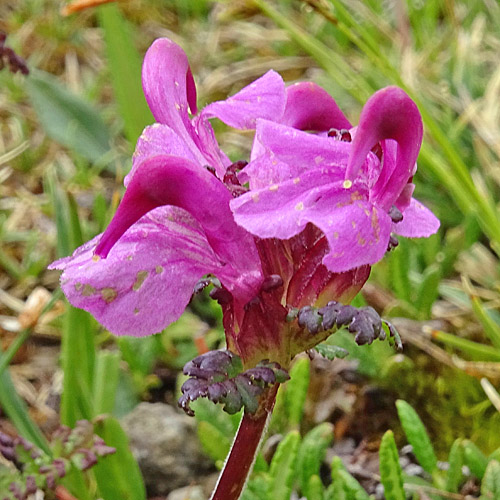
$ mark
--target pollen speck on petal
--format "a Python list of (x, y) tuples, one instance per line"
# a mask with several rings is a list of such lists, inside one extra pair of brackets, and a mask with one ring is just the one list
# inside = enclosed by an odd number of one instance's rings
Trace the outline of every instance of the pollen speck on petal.
[(104, 301), (109, 304), (110, 303), (114, 300), (115, 300), (118, 295), (117, 291), (113, 288), (109, 287), (107, 288), (103, 288), (101, 291), (101, 295)]
[(96, 289), (92, 286), (88, 284), (83, 285), (82, 296), (89, 297), (96, 293)]
[(141, 287), (147, 277), (149, 273), (148, 271), (142, 270), (144, 271), (139, 271), (136, 276), (136, 280), (133, 285), (132, 289), (137, 292)]

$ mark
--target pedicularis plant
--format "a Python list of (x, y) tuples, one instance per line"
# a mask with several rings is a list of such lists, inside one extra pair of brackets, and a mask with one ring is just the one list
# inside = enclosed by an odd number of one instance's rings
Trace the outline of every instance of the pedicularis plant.
[[(145, 336), (156, 333), (180, 317), (194, 292), (213, 283), (211, 296), (221, 304), (228, 351), (216, 351), (192, 360), (184, 369), (190, 377), (182, 389), (181, 406), (191, 414), (189, 402), (201, 396), (223, 403), (229, 413), (246, 408), (235, 441), (212, 498), (216, 500), (237, 499), (241, 494), (280, 384), (288, 378), (287, 370), (294, 355), (316, 346), (340, 326), (347, 326), (361, 345), (395, 332), (383, 326), (374, 309), (347, 306), (369, 277), (370, 267), (398, 243), (395, 235), (424, 238), (436, 232), (440, 223), (432, 213), (412, 197), (417, 158), (424, 132), (420, 114), (414, 102), (400, 89), (392, 86), (378, 91), (366, 102), (357, 127), (353, 127), (332, 98), (314, 83), (299, 83), (286, 88), (282, 78), (272, 70), (225, 101), (214, 102), (197, 113), (195, 84), (185, 52), (169, 39), (158, 39), (148, 51), (143, 64), (143, 85), (146, 98), (157, 123), (145, 129), (137, 144), (132, 169), (125, 179), (126, 191), (115, 216), (106, 231), (51, 267), (62, 270), (61, 285), (71, 303), (92, 313), (107, 328), (117, 335)], [(219, 147), (209, 120), (215, 117), (236, 129), (255, 129), (250, 161), (232, 163)]]

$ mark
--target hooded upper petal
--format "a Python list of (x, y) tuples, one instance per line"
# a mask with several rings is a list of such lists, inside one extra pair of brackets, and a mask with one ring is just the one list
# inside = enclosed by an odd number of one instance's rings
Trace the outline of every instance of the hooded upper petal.
[(341, 129), (350, 129), (351, 125), (335, 101), (326, 91), (316, 84), (312, 82), (300, 82), (286, 88), (286, 92), (287, 100), (284, 114), (281, 123), (297, 129), (320, 132), (327, 131), (332, 128)]
[(138, 140), (132, 159), (132, 168), (125, 178), (124, 183), (127, 187), (136, 170), (142, 162), (150, 157), (161, 155), (168, 155), (183, 158), (196, 164), (197, 159), (192, 151), (175, 131), (168, 126), (158, 123), (156, 123), (145, 128)]
[(125, 232), (106, 259), (95, 259), (94, 254), (100, 235), (76, 250), (72, 256), (61, 259), (51, 264), (50, 268), (63, 270), (61, 277), (61, 286), (68, 299), (74, 306), (82, 308), (93, 314), (97, 320), (114, 334), (142, 336), (158, 332), (180, 316), (191, 298), (194, 285), (205, 274), (212, 273), (224, 278), (226, 269), (211, 248), (200, 225), (182, 209), (170, 207), (162, 207), (151, 211)]
[(380, 206), (388, 210), (396, 200), (415, 170), (415, 165), (423, 137), (423, 126), (421, 116), (416, 105), (403, 90), (397, 87), (387, 87), (375, 93), (367, 102), (362, 111), (356, 133), (352, 143), (352, 147), (346, 172), (346, 179), (354, 180), (371, 149), (379, 142), (389, 139), (396, 141), (397, 145), (397, 151), (394, 168), (388, 180), (383, 175), (380, 183), (376, 184), (372, 192), (372, 199)]
[(142, 71), (142, 78), (144, 93), (149, 106), (157, 122), (167, 125), (179, 135), (186, 144), (191, 148), (202, 164), (204, 160), (195, 142), (195, 133), (188, 113), (190, 105), (195, 107), (196, 99), (196, 92), (187, 57), (183, 49), (169, 39), (161, 38), (154, 42), (146, 53)]

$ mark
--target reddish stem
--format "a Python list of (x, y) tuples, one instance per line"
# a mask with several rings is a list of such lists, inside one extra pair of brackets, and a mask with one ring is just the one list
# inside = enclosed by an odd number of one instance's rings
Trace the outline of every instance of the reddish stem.
[(258, 411), (253, 415), (245, 412), (241, 421), (229, 455), (226, 461), (214, 491), (210, 500), (236, 500), (240, 497), (253, 466), (263, 434), (266, 428), (266, 424), (271, 413), (275, 401), (278, 384), (276, 384), (269, 392), (261, 403)]

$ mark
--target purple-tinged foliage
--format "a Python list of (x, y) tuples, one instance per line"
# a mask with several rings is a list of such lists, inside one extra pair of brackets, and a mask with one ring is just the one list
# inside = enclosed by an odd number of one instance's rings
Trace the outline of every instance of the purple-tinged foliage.
[(298, 324), (308, 332), (313, 335), (330, 330), (334, 331), (343, 327), (347, 327), (348, 331), (355, 335), (355, 342), (359, 345), (371, 344), (375, 339), (384, 340), (386, 337), (386, 333), (383, 327), (385, 325), (390, 335), (394, 340), (398, 349), (403, 349), (399, 335), (393, 325), (386, 320), (382, 319), (379, 315), (372, 307), (368, 306), (359, 308), (349, 305), (344, 305), (335, 301), (331, 301), (326, 306), (319, 308), (308, 306), (304, 307), (299, 310), (292, 311), (293, 316), (297, 317)]
[(179, 401), (179, 406), (189, 415), (195, 415), (190, 406), (191, 402), (201, 397), (206, 397), (215, 403), (222, 403), (226, 412), (233, 414), (239, 411), (243, 406), (250, 413), (255, 413), (258, 408), (259, 398), (265, 391), (275, 384), (284, 382), (289, 379), (288, 373), (277, 364), (263, 361), (253, 368), (243, 371), (243, 364), (241, 358), (228, 350), (222, 351), (211, 351), (196, 358), (186, 364), (184, 368), (184, 374), (190, 377), (181, 388), (182, 395)]
[(51, 456), (36, 447), (30, 442), (19, 436), (13, 438), (0, 432), (0, 454), (15, 466), (13, 470), (7, 469), (5, 474), (0, 475), (0, 492), (9, 491), (10, 495), (0, 498), (4, 500), (26, 500), (38, 490), (49, 492), (53, 492), (62, 478), (73, 468), (84, 471), (95, 465), (100, 457), (115, 453), (115, 449), (107, 446), (101, 438), (94, 434), (94, 425), (88, 421), (80, 420), (74, 429), (64, 426), (55, 431), (50, 442)]
[(16, 54), (13, 49), (5, 46), (5, 43), (7, 36), (3, 31), (0, 31), (0, 70), (2, 70), (7, 64), (10, 72), (15, 73), (20, 72), (25, 75), (29, 75), (29, 70), (25, 60)]

